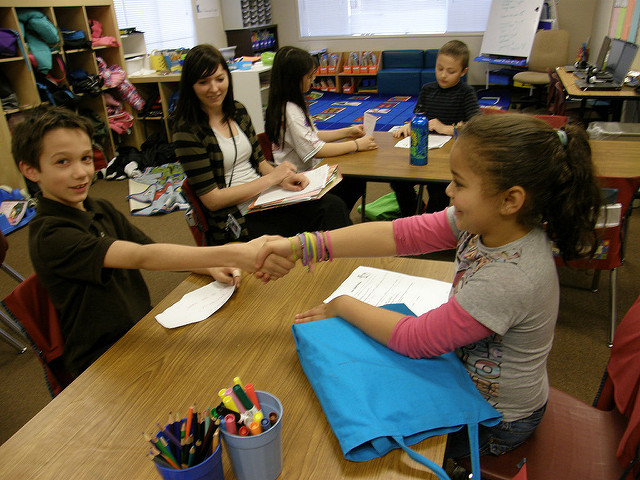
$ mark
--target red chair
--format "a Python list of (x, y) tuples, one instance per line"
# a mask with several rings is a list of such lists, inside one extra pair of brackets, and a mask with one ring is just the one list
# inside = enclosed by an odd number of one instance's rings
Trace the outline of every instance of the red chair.
[[(594, 292), (598, 290), (601, 270), (609, 270), (609, 304), (610, 322), (608, 342), (611, 346), (613, 340), (617, 321), (617, 268), (623, 264), (624, 258), (625, 235), (629, 217), (631, 213), (631, 205), (634, 196), (640, 186), (640, 177), (599, 177), (601, 187), (617, 190), (617, 202), (622, 206), (620, 224), (614, 227), (603, 228), (599, 229), (599, 247), (594, 258), (590, 260), (568, 261), (568, 266), (581, 269), (594, 269), (594, 274), (590, 290)], [(556, 265), (565, 266), (564, 262), (556, 256)]]
[(272, 145), (271, 141), (267, 137), (266, 133), (261, 133), (257, 135), (262, 150), (265, 158), (269, 162), (273, 162)]
[[(0, 230), (0, 268), (8, 274), (12, 278), (18, 282), (21, 282), (25, 279), (21, 275), (10, 266), (4, 263), (9, 245), (3, 233)], [(26, 345), (18, 340), (13, 335), (1, 328), (0, 329), (0, 337), (13, 347), (20, 353), (24, 353), (27, 349)], [(20, 328), (0, 310), (0, 318), (2, 318), (6, 324), (14, 330), (14, 333), (21, 336)]]
[[(510, 480), (518, 473), (518, 465), (526, 457), (527, 480), (574, 479), (586, 480), (631, 479), (639, 472), (638, 447), (640, 435), (640, 304), (640, 296), (621, 321), (615, 337), (602, 388), (592, 407), (561, 391), (551, 388), (545, 415), (533, 435), (519, 447), (501, 456), (486, 455), (481, 458), (481, 477), (487, 480)], [(471, 464), (465, 460), (458, 462), (468, 470)]]
[(73, 376), (64, 365), (62, 357), (64, 349), (64, 341), (60, 327), (58, 315), (49, 297), (48, 293), (35, 274), (33, 274), (20, 284), (3, 300), (2, 304), (11, 315), (11, 319), (21, 327), (25, 336), (30, 342), (42, 364), (50, 393), (54, 397), (62, 391), (73, 380)]
[(205, 214), (206, 209), (194, 191), (186, 178), (184, 179), (181, 189), (190, 205), (190, 209), (185, 212), (185, 217), (197, 246), (208, 246), (207, 236), (207, 232), (209, 229), (206, 213)]

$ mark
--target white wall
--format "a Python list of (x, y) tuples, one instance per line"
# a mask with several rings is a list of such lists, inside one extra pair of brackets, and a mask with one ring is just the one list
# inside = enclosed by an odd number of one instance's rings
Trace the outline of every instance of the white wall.
[[(454, 39), (460, 39), (468, 45), (472, 58), (479, 54), (482, 41), (482, 34), (430, 35), (417, 35), (393, 37), (355, 37), (300, 39), (297, 11), (297, 0), (271, 0), (273, 23), (278, 24), (278, 36), (279, 46), (292, 45), (310, 50), (326, 48), (330, 51), (404, 49), (419, 49), (438, 48), (448, 41)], [(559, 27), (570, 31), (570, 45), (568, 63), (573, 63), (579, 46), (591, 35), (597, 7), (607, 9), (600, 4), (613, 3), (613, 0), (563, 0), (558, 2)], [(469, 72), (469, 83), (476, 85), (484, 84), (485, 72), (485, 65), (471, 61)], [(607, 18), (605, 30), (609, 27)], [(598, 48), (603, 37), (597, 42)]]
[(222, 13), (220, 8), (218, 8), (219, 14), (217, 17), (198, 19), (195, 4), (195, 0), (192, 0), (193, 16), (196, 34), (196, 41), (198, 44), (205, 43), (210, 44), (218, 48), (222, 48), (228, 46), (222, 18)]

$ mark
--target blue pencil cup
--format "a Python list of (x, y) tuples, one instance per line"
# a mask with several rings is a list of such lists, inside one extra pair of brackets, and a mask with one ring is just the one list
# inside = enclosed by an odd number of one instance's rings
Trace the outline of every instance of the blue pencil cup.
[(234, 474), (238, 480), (277, 480), (282, 470), (282, 443), (281, 436), (283, 408), (281, 402), (274, 396), (266, 392), (256, 391), (257, 396), (263, 413), (266, 419), (270, 412), (278, 413), (278, 419), (274, 425), (264, 432), (255, 436), (242, 436), (226, 433), (224, 426), (219, 429), (230, 459)]
[(168, 468), (155, 464), (158, 471), (164, 480), (224, 480), (224, 475), (222, 461), (222, 446), (220, 442), (213, 454), (199, 464), (189, 468), (177, 470), (179, 469)]

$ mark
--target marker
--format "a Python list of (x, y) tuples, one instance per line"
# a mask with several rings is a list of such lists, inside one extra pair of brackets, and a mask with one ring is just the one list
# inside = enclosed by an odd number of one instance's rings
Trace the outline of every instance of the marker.
[(262, 430), (264, 431), (268, 430), (271, 426), (271, 423), (268, 418), (263, 418), (260, 423), (261, 423)]
[(260, 423), (254, 421), (250, 424), (250, 428), (249, 426), (252, 435), (258, 435), (262, 433), (262, 429)]
[(233, 380), (234, 384), (236, 384), (241, 386), (244, 384), (241, 381), (240, 377), (239, 376), (235, 376)]
[(227, 432), (231, 434), (237, 434), (237, 430), (235, 418), (232, 414), (229, 414), (225, 416), (225, 427)]
[(223, 400), (225, 395), (226, 395), (226, 388), (225, 390), (224, 388), (219, 390), (218, 395), (220, 397), (221, 401)]
[(219, 418), (225, 417), (229, 414), (233, 415), (233, 418), (234, 416), (236, 422), (239, 422), (241, 417), (239, 413), (232, 410), (228, 409), (222, 404), (221, 404), (216, 407), (216, 410)]
[(269, 415), (269, 420), (272, 426), (277, 422), (278, 418), (278, 414), (275, 412), (271, 412)]
[(244, 389), (246, 394), (254, 405), (255, 405), (258, 410), (262, 410), (256, 393), (253, 384), (247, 384)]
[(226, 390), (226, 395), (228, 395), (232, 398), (238, 409), (239, 413), (243, 413), (246, 409), (241, 402), (233, 388), (230, 388)]
[(233, 386), (233, 391), (246, 411), (250, 413), (251, 417), (255, 414), (258, 410), (247, 396), (244, 391), (240, 385), (237, 384)]
[(250, 430), (244, 425), (240, 427), (240, 428), (238, 431), (238, 435), (243, 436), (249, 436)]
[(237, 405), (234, 401), (231, 396), (227, 395), (226, 394), (223, 398), (223, 402), (226, 408), (237, 412), (240, 413), (240, 411)]

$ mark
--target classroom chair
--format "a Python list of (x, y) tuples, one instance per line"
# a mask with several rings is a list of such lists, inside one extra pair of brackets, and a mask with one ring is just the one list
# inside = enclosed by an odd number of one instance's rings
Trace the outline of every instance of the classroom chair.
[(190, 206), (190, 207), (185, 213), (185, 218), (193, 236), (197, 246), (208, 246), (207, 234), (209, 227), (205, 211), (207, 211), (199, 198), (193, 190), (187, 178), (185, 178), (182, 185), (182, 192)]
[[(549, 398), (543, 419), (532, 436), (516, 449), (500, 456), (485, 455), (481, 459), (481, 477), (487, 480), (511, 480), (518, 471), (518, 464), (526, 457), (528, 480), (568, 479), (597, 480), (607, 479), (624, 480), (634, 478), (640, 466), (638, 462), (638, 447), (640, 434), (640, 296), (621, 321), (615, 337), (601, 387), (592, 406), (550, 386)], [(457, 462), (469, 471), (471, 465), (467, 459)]]
[(599, 177), (600, 186), (604, 189), (612, 189), (617, 191), (616, 203), (621, 203), (621, 216), (620, 223), (614, 227), (599, 228), (599, 247), (594, 258), (590, 260), (581, 260), (571, 261), (566, 264), (556, 256), (556, 265), (561, 266), (567, 266), (575, 268), (593, 270), (594, 272), (590, 290), (597, 293), (601, 271), (609, 270), (609, 312), (610, 320), (608, 342), (610, 346), (613, 341), (617, 320), (617, 269), (624, 264), (625, 242), (626, 234), (629, 218), (631, 214), (631, 204), (640, 184), (640, 177)]
[(519, 101), (521, 110), (526, 106), (544, 106), (542, 91), (543, 88), (548, 86), (549, 82), (549, 77), (547, 70), (567, 63), (569, 44), (569, 32), (565, 30), (554, 29), (552, 30), (539, 30), (535, 35), (531, 52), (527, 68), (527, 71), (519, 72), (513, 76), (513, 81), (530, 85), (529, 96)]
[[(3, 234), (0, 230), (0, 268), (7, 273), (10, 277), (18, 282), (22, 282), (25, 279), (19, 273), (10, 266), (4, 262), (8, 248), (8, 242)], [(8, 332), (4, 328), (0, 328), (0, 336), (3, 340), (16, 349), (20, 353), (24, 353), (27, 349), (26, 345), (15, 338), (15, 336)], [(19, 327), (12, 321), (7, 319), (6, 315), (2, 315), (2, 318), (7, 325), (13, 329), (15, 334), (21, 335)]]
[(10, 318), (0, 311), (0, 315), (6, 320), (10, 320), (19, 325), (24, 336), (29, 340), (43, 367), (47, 384), (50, 394), (54, 397), (73, 381), (73, 376), (64, 365), (62, 357), (64, 349), (64, 342), (59, 322), (59, 318), (46, 290), (36, 275), (32, 274), (17, 286), (2, 302), (3, 307), (10, 313)]
[(272, 144), (268, 137), (266, 133), (262, 133), (256, 134), (265, 158), (269, 163), (273, 162)]

